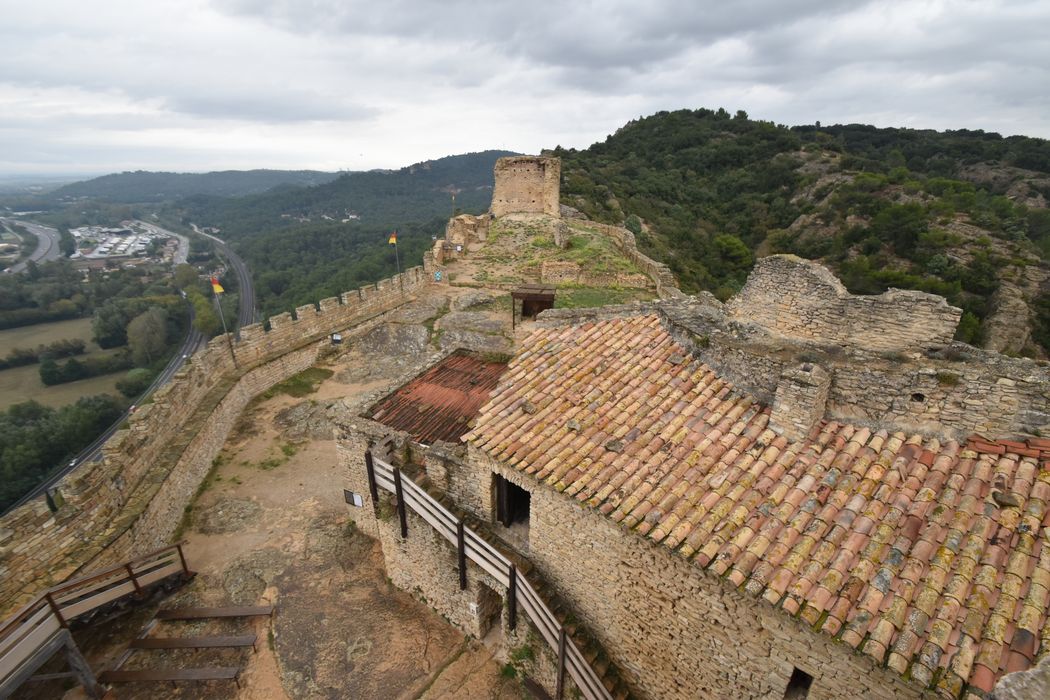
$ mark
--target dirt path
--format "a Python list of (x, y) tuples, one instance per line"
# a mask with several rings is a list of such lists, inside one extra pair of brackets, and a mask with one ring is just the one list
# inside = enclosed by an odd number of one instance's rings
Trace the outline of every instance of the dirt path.
[[(519, 683), (501, 677), (499, 665), (483, 645), (464, 636), (421, 602), (388, 583), (378, 543), (354, 530), (343, 500), (343, 481), (334, 438), (292, 440), (279, 426), (278, 414), (305, 401), (282, 394), (249, 407), (218, 459), (216, 468), (190, 510), (185, 552), (197, 578), (162, 604), (166, 607), (188, 605), (275, 604), (274, 618), (162, 624), (150, 636), (256, 633), (258, 649), (162, 652), (139, 651), (126, 663), (125, 669), (201, 666), (244, 665), (239, 687), (229, 682), (166, 684), (128, 684), (117, 687), (117, 697), (156, 700), (171, 698), (235, 698), (242, 700), (318, 698), (521, 698)], [(122, 618), (84, 645), (95, 669), (114, 659), (153, 613), (144, 609)], [(353, 353), (331, 368), (334, 373), (305, 402), (365, 394), (384, 384), (383, 372), (372, 371), (365, 382), (349, 383), (338, 378), (354, 377), (362, 357)]]

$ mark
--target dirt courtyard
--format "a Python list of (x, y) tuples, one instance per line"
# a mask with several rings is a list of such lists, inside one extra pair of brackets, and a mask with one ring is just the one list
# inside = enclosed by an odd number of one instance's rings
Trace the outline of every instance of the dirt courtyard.
[[(490, 650), (477, 640), (469, 639), (416, 598), (388, 583), (378, 543), (354, 529), (343, 495), (344, 480), (331, 430), (322, 416), (334, 399), (358, 397), (386, 386), (404, 367), (352, 350), (324, 368), (333, 373), (303, 399), (280, 393), (256, 400), (242, 416), (187, 515), (185, 554), (197, 578), (160, 604), (164, 607), (274, 604), (274, 617), (197, 622), (162, 622), (150, 632), (151, 637), (256, 633), (256, 648), (134, 652), (124, 669), (243, 665), (238, 686), (232, 682), (131, 683), (114, 686), (115, 697), (155, 700), (166, 698), (236, 698), (242, 700), (318, 698), (490, 698), (504, 700), (528, 696), (517, 679), (504, 677)], [(126, 615), (80, 640), (94, 669), (106, 668), (153, 615), (154, 605)], [(83, 697), (77, 689), (66, 697)]]

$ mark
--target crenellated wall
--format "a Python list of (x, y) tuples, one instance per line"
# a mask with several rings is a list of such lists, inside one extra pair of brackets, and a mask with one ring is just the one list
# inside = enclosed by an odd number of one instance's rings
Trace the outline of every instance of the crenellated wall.
[(297, 310), (271, 318), (268, 332), (261, 323), (244, 328), (234, 348), (239, 367), (234, 367), (225, 337), (216, 338), (130, 418), (127, 428), (116, 433), (104, 446), (102, 460), (81, 465), (57, 484), (59, 508), (52, 514), (41, 496), (0, 518), (0, 613), (16, 608), (44, 588), (64, 580), (85, 567), (93, 568), (124, 559), (167, 543), (241, 411), (256, 394), (312, 365), (331, 332), (363, 333), (382, 320), (382, 315), (406, 302), (427, 285), (428, 271), (416, 266), (395, 277)]
[(496, 217), (512, 214), (542, 214), (554, 217), (560, 217), (560, 188), (561, 166), (559, 158), (539, 156), (513, 156), (498, 159), (494, 169), (495, 181), (490, 213)]

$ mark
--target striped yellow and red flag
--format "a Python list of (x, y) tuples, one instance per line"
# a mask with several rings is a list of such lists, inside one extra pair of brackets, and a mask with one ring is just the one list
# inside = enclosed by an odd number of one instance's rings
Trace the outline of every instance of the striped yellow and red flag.
[(397, 232), (395, 229), (390, 235), (388, 240), (388, 244), (392, 245), (396, 245), (397, 243)]
[(212, 276), (211, 279), (211, 283), (213, 290), (214, 294), (219, 294), (224, 292), (224, 289), (220, 283), (217, 277)]

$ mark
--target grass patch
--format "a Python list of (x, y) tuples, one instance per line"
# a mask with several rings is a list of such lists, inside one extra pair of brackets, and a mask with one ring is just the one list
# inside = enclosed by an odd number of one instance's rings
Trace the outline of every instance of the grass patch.
[(324, 368), (311, 367), (274, 386), (262, 393), (263, 398), (269, 399), (281, 393), (297, 398), (301, 398), (317, 391), (320, 384), (334, 374), (332, 370)]
[(936, 375), (938, 384), (942, 386), (957, 386), (960, 382), (959, 376), (951, 372), (939, 371)]
[(285, 443), (280, 446), (281, 451), (285, 457), (290, 457), (294, 456), (298, 452), (298, 448), (295, 444), (289, 443)]
[(571, 309), (576, 308), (590, 308), (611, 305), (622, 304), (634, 301), (647, 300), (654, 298), (653, 293), (640, 289), (624, 289), (579, 287), (577, 288), (558, 288), (555, 302), (555, 308)]

